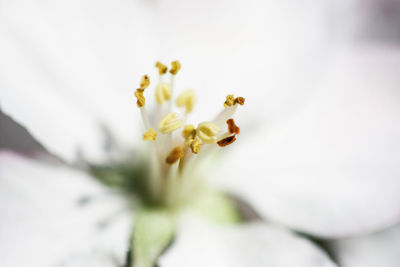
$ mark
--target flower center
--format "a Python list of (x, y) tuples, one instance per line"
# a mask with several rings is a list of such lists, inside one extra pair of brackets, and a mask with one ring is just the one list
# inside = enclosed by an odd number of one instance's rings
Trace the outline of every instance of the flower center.
[(141, 80), (140, 85), (135, 94), (145, 130), (143, 134), (143, 140), (149, 142), (147, 149), (151, 158), (149, 162), (150, 173), (146, 185), (148, 197), (152, 202), (164, 205), (175, 205), (186, 201), (197, 189), (201, 180), (198, 174), (198, 170), (205, 158), (217, 150), (233, 143), (240, 132), (240, 128), (235, 123), (232, 118), (238, 105), (243, 105), (246, 100), (242, 97), (227, 96), (223, 104), (224, 108), (213, 120), (201, 122), (196, 127), (192, 124), (187, 124), (186, 122), (196, 103), (196, 96), (194, 90), (186, 90), (177, 96), (175, 103), (178, 108), (182, 109), (182, 115), (172, 111), (174, 95), (174, 79), (180, 71), (181, 65), (179, 61), (173, 61), (169, 72), (170, 78), (168, 82), (164, 79), (168, 71), (168, 67), (160, 62), (155, 63), (159, 74), (159, 82), (155, 85), (154, 94), (157, 106), (148, 112), (146, 108), (146, 100), (144, 94), (150, 84), (150, 79), (148, 75), (144, 75)]

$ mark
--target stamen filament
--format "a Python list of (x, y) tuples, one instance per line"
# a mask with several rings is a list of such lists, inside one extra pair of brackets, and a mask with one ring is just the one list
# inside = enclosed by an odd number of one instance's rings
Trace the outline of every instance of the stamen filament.
[(144, 107), (139, 108), (140, 110), (141, 116), (144, 126), (145, 130), (148, 131), (151, 127), (151, 126), (147, 112), (146, 108)]
[[(176, 60), (176, 61), (171, 62), (171, 68), (169, 72), (171, 73), (170, 79), (171, 93), (171, 97), (173, 96), (174, 90), (174, 78), (177, 74), (181, 68), (181, 66), (180, 62)], [(168, 107), (168, 112), (171, 112), (172, 110), (172, 101), (170, 101)]]
[(234, 115), (237, 109), (237, 105), (233, 105), (225, 108), (220, 112), (212, 122), (218, 126), (222, 128), (226, 121)]

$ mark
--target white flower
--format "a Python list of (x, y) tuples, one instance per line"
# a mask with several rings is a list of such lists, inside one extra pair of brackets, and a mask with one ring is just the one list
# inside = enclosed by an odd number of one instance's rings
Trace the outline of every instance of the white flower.
[[(201, 88), (198, 101), (201, 112), (191, 118), (199, 122), (209, 118), (225, 96), (224, 88), (232, 88), (245, 95), (249, 104), (238, 118), (242, 125), (241, 144), (232, 147), (220, 164), (220, 171), (206, 177), (248, 201), (267, 219), (318, 236), (336, 238), (383, 228), (398, 222), (400, 182), (398, 178), (399, 125), (398, 84), (398, 47), (384, 52), (374, 47), (348, 48), (339, 51), (332, 59), (327, 57), (319, 40), (324, 40), (318, 16), (312, 16), (318, 7), (309, 12), (299, 12), (300, 4), (286, 3), (259, 5), (252, 2), (226, 6), (224, 20), (206, 4), (200, 3), (195, 7), (168, 7), (169, 2), (161, 2), (157, 7), (129, 2), (99, 1), (94, 5), (83, 2), (42, 2), (36, 3), (11, 1), (3, 4), (0, 19), (0, 104), (2, 109), (22, 124), (53, 153), (71, 163), (80, 155), (91, 162), (103, 163), (109, 160), (104, 153), (104, 134), (99, 129), (99, 122), (104, 123), (117, 137), (117, 148), (135, 148), (144, 131), (140, 131), (136, 107), (132, 102), (132, 81), (148, 70), (158, 54), (176, 56), (184, 61), (187, 72), (175, 81), (174, 89), (189, 85)], [(133, 217), (131, 203), (80, 172), (64, 166), (53, 166), (3, 152), (0, 159), (0, 182), (1, 198), (0, 257), (5, 266), (101, 266), (115, 266), (125, 263), (124, 251), (128, 249)], [(161, 266), (176, 266), (181, 263), (187, 264), (187, 257), (207, 266), (255, 265), (293, 266), (292, 259), (301, 266), (333, 266), (328, 257), (307, 241), (273, 225), (260, 223), (222, 228), (207, 223), (197, 226), (184, 220), (176, 241), (160, 261)], [(211, 142), (217, 131), (214, 127), (209, 134), (202, 130), (199, 137)], [(159, 92), (160, 102), (168, 101), (168, 88), (164, 87)], [(110, 151), (112, 160), (119, 160), (127, 155)], [(180, 125), (175, 119), (163, 129), (167, 131)], [(324, 60), (328, 61), (326, 69), (321, 67)], [(309, 81), (316, 74), (321, 79)], [(218, 11), (222, 3), (213, 4)], [(203, 23), (204, 17), (212, 23)]]

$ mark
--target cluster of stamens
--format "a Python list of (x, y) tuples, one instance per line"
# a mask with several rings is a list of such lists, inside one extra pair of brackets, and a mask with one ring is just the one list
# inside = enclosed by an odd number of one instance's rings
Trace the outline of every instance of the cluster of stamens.
[[(164, 81), (164, 77), (168, 71), (167, 66), (158, 61), (155, 66), (158, 70), (159, 75), (159, 81), (155, 87), (155, 99), (158, 106), (153, 117), (157, 120), (151, 123), (146, 110), (146, 100), (144, 94), (145, 89), (149, 87), (150, 83), (150, 79), (148, 75), (144, 75), (141, 80), (139, 88), (134, 92), (137, 99), (137, 105), (140, 109), (145, 129), (143, 136), (143, 140), (152, 142), (153, 150), (161, 171), (161, 175), (168, 176), (168, 171), (168, 166), (172, 166), (179, 161), (179, 170), (182, 170), (185, 162), (190, 158), (190, 154), (200, 154), (204, 149), (206, 154), (213, 147), (224, 147), (231, 144), (236, 140), (236, 135), (240, 134), (240, 129), (231, 118), (235, 112), (238, 105), (243, 105), (246, 100), (242, 97), (235, 97), (232, 95), (228, 95), (224, 103), (224, 108), (220, 114), (213, 120), (199, 123), (196, 128), (193, 124), (186, 124), (186, 117), (193, 109), (196, 102), (196, 96), (194, 90), (185, 90), (177, 97), (175, 103), (177, 107), (184, 109), (184, 116), (180, 116), (178, 113), (172, 112), (173, 85), (175, 77), (179, 72), (181, 68), (179, 61), (172, 61), (170, 71), (170, 81)], [(226, 132), (222, 132), (222, 127), (226, 127)], [(168, 102), (170, 105), (163, 105)]]

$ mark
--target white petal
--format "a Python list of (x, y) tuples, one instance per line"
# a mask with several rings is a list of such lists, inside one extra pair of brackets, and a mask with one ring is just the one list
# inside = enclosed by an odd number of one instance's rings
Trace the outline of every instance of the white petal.
[(56, 2), (19, 0), (2, 4), (0, 20), (0, 86), (1, 106), (3, 110), (24, 125), (33, 135), (53, 152), (69, 160), (74, 159), (79, 149), (87, 158), (100, 160), (103, 143), (100, 122), (105, 124), (120, 137), (119, 142), (134, 140), (135, 127), (139, 127), (140, 115), (136, 108), (133, 91), (139, 82), (140, 76), (152, 66), (155, 59), (149, 55), (153, 42), (146, 6), (140, 1), (124, 1), (117, 3), (107, 0), (97, 1), (95, 5), (89, 1), (60, 1)]
[[(179, 2), (179, 9), (176, 1), (159, 1), (159, 26), (160, 38), (163, 40), (161, 50), (165, 56), (176, 55), (182, 62), (182, 74), (178, 75), (175, 83), (178, 90), (186, 89), (181, 86), (192, 86), (198, 93), (198, 101), (191, 117), (196, 122), (200, 122), (207, 118), (212, 118), (222, 108), (226, 95), (232, 93), (245, 97), (249, 105), (239, 109), (238, 116), (245, 113), (247, 117), (251, 115), (270, 119), (284, 116), (293, 109), (293, 103), (297, 103), (307, 96), (309, 85), (305, 88), (303, 83), (308, 81), (309, 72), (326, 59), (327, 55), (323, 53), (326, 48), (327, 32), (325, 26), (324, 6), (322, 1), (309, 0), (296, 2), (285, 0), (278, 1), (236, 0), (225, 0), (215, 1), (205, 0), (194, 3), (186, 1)], [(264, 112), (259, 112), (262, 105)]]
[(9, 267), (26, 266), (40, 267), (47, 266), (62, 266), (67, 265), (71, 262), (77, 263), (83, 260), (95, 261), (99, 259), (107, 258), (109, 262), (114, 261), (120, 264), (124, 262), (129, 243), (129, 236), (131, 229), (132, 217), (127, 214), (126, 202), (111, 193), (89, 176), (60, 166), (53, 166), (31, 160), (3, 151), (0, 155), (0, 244), (0, 256), (3, 266)]
[(219, 176), (227, 178), (226, 182), (237, 194), (241, 194), (257, 208), (266, 218), (281, 222), (302, 231), (327, 237), (342, 237), (385, 227), (400, 221), (400, 133), (400, 92), (398, 88), (400, 81), (400, 47), (361, 47), (340, 53), (321, 83), (310, 97), (308, 103), (301, 106), (296, 114), (279, 124), (266, 126), (262, 132), (235, 145), (244, 149), (228, 159)]
[(214, 225), (195, 217), (189, 219), (185, 219), (179, 232), (176, 239), (169, 250), (162, 256), (159, 262), (161, 267), (199, 266), (216, 267), (236, 267), (249, 266), (256, 267), (260, 266), (279, 267), (290, 267), (294, 266), (321, 267), (335, 266), (325, 254), (305, 239), (296, 236), (291, 232), (278, 227), (262, 223), (263, 222), (240, 225)]
[(396, 226), (387, 230), (373, 234), (363, 236), (349, 239), (340, 240), (332, 243), (333, 252), (342, 267), (398, 267), (400, 262), (400, 255), (399, 251), (400, 245), (400, 226)]

